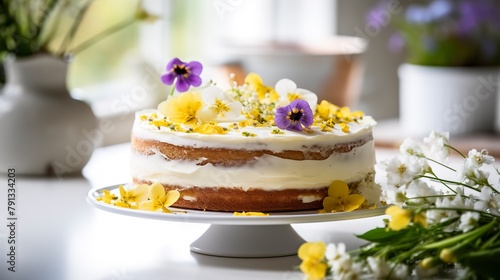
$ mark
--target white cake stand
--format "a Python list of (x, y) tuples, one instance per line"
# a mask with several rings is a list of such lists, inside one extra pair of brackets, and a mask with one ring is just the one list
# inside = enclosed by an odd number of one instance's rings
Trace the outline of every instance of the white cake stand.
[(335, 221), (357, 219), (381, 215), (385, 212), (385, 207), (381, 207), (371, 210), (360, 210), (344, 213), (333, 213), (319, 214), (315, 211), (280, 212), (272, 213), (268, 216), (233, 216), (233, 213), (189, 210), (169, 208), (175, 212), (171, 214), (122, 208), (101, 202), (96, 199), (106, 190), (118, 194), (118, 185), (112, 186), (95, 188), (89, 191), (87, 199), (89, 203), (98, 209), (118, 214), (142, 218), (180, 222), (205, 223), (212, 224), (204, 234), (191, 244), (190, 249), (194, 252), (207, 255), (226, 257), (252, 258), (259, 257), (274, 257), (295, 255), (300, 245), (305, 242), (290, 225), (294, 223), (305, 223)]

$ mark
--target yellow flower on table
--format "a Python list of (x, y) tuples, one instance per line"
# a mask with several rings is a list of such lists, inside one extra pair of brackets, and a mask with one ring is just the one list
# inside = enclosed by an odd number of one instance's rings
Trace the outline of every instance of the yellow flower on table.
[(385, 213), (391, 216), (388, 226), (389, 229), (396, 231), (402, 230), (408, 226), (413, 219), (414, 224), (419, 224), (425, 227), (427, 226), (427, 224), (425, 212), (413, 213), (413, 211), (409, 209), (403, 209), (396, 205), (392, 205), (386, 209)]
[(413, 221), (415, 224), (419, 224), (423, 226), (423, 227), (427, 227), (427, 218), (425, 212), (417, 212), (419, 213), (414, 213), (413, 220)]
[(412, 215), (411, 210), (405, 209), (400, 208), (399, 206), (393, 205), (386, 209), (385, 213), (391, 216), (391, 218), (388, 225), (389, 229), (397, 231), (401, 230), (405, 228), (410, 224)]
[(330, 185), (328, 192), (328, 196), (324, 198), (323, 203), (324, 211), (328, 213), (333, 212), (349, 212), (358, 209), (362, 204), (365, 200), (361, 194), (349, 194), (349, 188), (346, 182), (338, 180), (334, 180)]
[(301, 245), (298, 251), (298, 257), (303, 261), (300, 265), (301, 271), (307, 275), (309, 280), (323, 279), (326, 275), (327, 269), (328, 267), (325, 261), (326, 244), (323, 242), (309, 242)]
[(148, 192), (149, 196), (149, 200), (141, 203), (139, 206), (139, 209), (153, 211), (157, 211), (158, 209), (162, 209), (162, 211), (168, 213), (172, 212), (167, 208), (173, 204), (179, 199), (180, 195), (179, 191), (175, 190), (171, 190), (167, 193), (162, 185), (158, 183), (153, 183), (150, 187)]
[(189, 124), (195, 124), (198, 122), (198, 118), (197, 114), (202, 107), (203, 106), (203, 102), (199, 92), (194, 91), (183, 93), (177, 96), (171, 97), (159, 104), (158, 110), (172, 122), (176, 123)]

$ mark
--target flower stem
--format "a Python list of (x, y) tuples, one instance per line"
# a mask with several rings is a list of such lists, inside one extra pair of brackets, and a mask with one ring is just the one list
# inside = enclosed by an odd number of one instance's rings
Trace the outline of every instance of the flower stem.
[(454, 190), (449, 186), (445, 183), (458, 183), (458, 182), (443, 180), (445, 179), (441, 179), (432, 171), (430, 171), (430, 175), (431, 174), (435, 177), (433, 177), (422, 175), (421, 178), (426, 178), (434, 180), (437, 180), (452, 192), (456, 194), (457, 192)]
[(427, 176), (423, 175), (419, 177), (422, 178), (427, 178), (432, 180), (436, 180), (442, 183), (449, 189), (455, 193), (457, 193), (445, 184), (443, 183), (449, 183), (466, 187), (475, 191), (479, 191), (477, 189), (466, 184), (461, 182), (454, 181), (438, 178), (435, 174), (431, 173), (436, 177)]
[(424, 156), (424, 158), (439, 165), (448, 169), (454, 172), (456, 172), (456, 169), (455, 169), (440, 162), (430, 158)]
[(92, 1), (90, 1), (84, 4), (84, 5), (78, 12), (73, 23), (67, 33), (64, 37), (62, 42), (56, 54), (62, 54), (66, 52), (80, 25), (87, 11), (90, 6)]
[(94, 44), (103, 38), (120, 30), (134, 23), (135, 23), (136, 19), (137, 18), (133, 17), (132, 18), (128, 20), (113, 26), (92, 37), (86, 41), (75, 47), (72, 51), (73, 54), (76, 54), (86, 49)]
[(481, 245), (480, 250), (485, 250), (487, 249), (494, 244), (496, 240), (497, 240), (499, 236), (500, 238), (500, 232), (499, 232), (496, 234), (488, 240)]
[(459, 151), (459, 150), (448, 144), (444, 144), (444, 146), (449, 148), (456, 152), (461, 156), (464, 158), (466, 158), (466, 156)]
[(173, 95), (175, 91), (175, 87), (176, 86), (172, 85), (171, 92), (170, 91), (170, 96), (174, 96)]
[(489, 213), (485, 211), (468, 208), (462, 208), (444, 207), (433, 207), (426, 210), (443, 210), (456, 211), (475, 212), (484, 215), (489, 216), (495, 218), (500, 218), (500, 216), (496, 215), (492, 213)]
[(422, 246), (421, 249), (425, 250), (430, 249), (436, 249), (448, 247), (457, 243), (463, 240), (471, 238), (470, 239), (470, 240), (474, 239), (480, 236), (489, 230), (495, 225), (496, 221), (492, 220), (491, 222), (481, 227), (475, 229), (466, 233), (461, 234), (436, 242)]

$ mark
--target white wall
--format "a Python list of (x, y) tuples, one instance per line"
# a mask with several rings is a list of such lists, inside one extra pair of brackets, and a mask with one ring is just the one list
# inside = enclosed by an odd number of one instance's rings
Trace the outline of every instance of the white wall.
[(365, 38), (369, 44), (367, 51), (362, 56), (365, 67), (360, 97), (359, 108), (379, 120), (386, 118), (393, 118), (398, 117), (398, 89), (397, 68), (403, 59), (403, 54), (398, 54), (390, 53), (387, 47), (387, 43), (391, 34), (390, 28), (381, 28), (383, 24), (377, 25), (370, 25), (365, 22), (367, 12), (379, 2), (378, 0), (337, 0), (337, 33), (341, 35), (346, 35), (359, 36)]

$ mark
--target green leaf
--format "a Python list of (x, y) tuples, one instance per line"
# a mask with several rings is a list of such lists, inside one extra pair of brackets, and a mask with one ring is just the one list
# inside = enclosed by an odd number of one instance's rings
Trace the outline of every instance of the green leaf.
[(408, 232), (408, 230), (404, 230), (396, 231), (389, 230), (389, 231), (384, 228), (377, 228), (370, 230), (361, 235), (357, 235), (357, 237), (368, 241), (371, 242), (383, 242), (401, 238), (401, 237), (405, 236)]
[(500, 248), (495, 248), (497, 249), (478, 251), (474, 252), (464, 255), (460, 256), (458, 261), (463, 265), (469, 268), (476, 273), (484, 277), (490, 277), (494, 279), (500, 279), (500, 268), (499, 264), (500, 256)]

